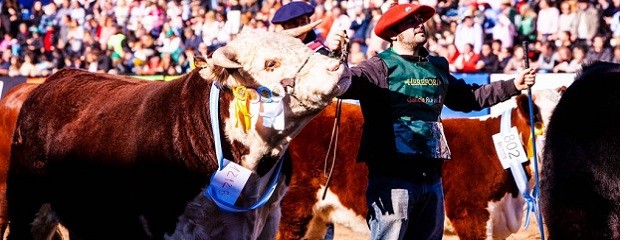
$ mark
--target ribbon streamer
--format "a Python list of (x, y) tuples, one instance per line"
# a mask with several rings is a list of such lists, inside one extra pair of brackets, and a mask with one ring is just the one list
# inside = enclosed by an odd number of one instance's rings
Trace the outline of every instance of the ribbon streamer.
[(239, 86), (234, 89), (233, 93), (235, 97), (235, 110), (237, 121), (235, 127), (241, 127), (245, 134), (249, 131), (251, 124), (251, 119), (250, 108), (249, 106), (251, 98), (245, 86)]

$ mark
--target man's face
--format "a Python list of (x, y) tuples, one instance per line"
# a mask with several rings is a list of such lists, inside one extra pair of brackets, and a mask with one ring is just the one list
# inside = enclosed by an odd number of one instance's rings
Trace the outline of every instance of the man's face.
[(284, 30), (293, 28), (309, 24), (310, 23), (310, 19), (309, 16), (305, 15), (307, 16), (301, 16), (282, 23), (281, 24), (281, 25)]
[(426, 43), (427, 39), (426, 31), (423, 23), (423, 19), (419, 17), (412, 17), (414, 18), (408, 19), (397, 26), (397, 31), (401, 33), (397, 35), (397, 41), (416, 47), (422, 46)]

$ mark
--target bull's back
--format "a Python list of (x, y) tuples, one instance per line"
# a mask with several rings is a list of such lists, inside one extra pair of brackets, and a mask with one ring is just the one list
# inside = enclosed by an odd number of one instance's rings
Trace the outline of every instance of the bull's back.
[[(166, 93), (170, 91), (165, 83), (139, 80), (126, 77), (107, 74), (98, 74), (76, 69), (64, 69), (51, 76), (32, 93), (30, 98), (25, 102), (20, 113), (15, 142), (13, 146), (17, 163), (26, 167), (40, 166), (50, 159), (60, 159), (73, 154), (82, 154), (74, 157), (91, 158), (102, 160), (113, 158), (120, 164), (131, 159), (136, 155), (140, 143), (135, 140), (142, 136), (147, 136), (156, 131), (164, 132), (161, 128), (167, 126), (161, 122), (170, 105), (161, 105)], [(159, 116), (155, 115), (159, 111)]]
[(620, 106), (620, 65), (600, 62), (589, 66), (584, 66), (583, 71), (566, 90), (557, 105), (550, 119), (546, 134), (541, 179), (541, 200), (543, 213), (549, 232), (549, 237), (556, 239), (618, 239), (620, 235), (620, 225), (617, 220), (620, 216), (620, 197), (618, 193), (618, 187), (620, 171), (620, 127), (618, 127)]
[(36, 88), (37, 84), (23, 83), (11, 89), (0, 101), (0, 236), (4, 236), (5, 227), (8, 221), (7, 212), (6, 192), (7, 184), (6, 186), (10, 159), (10, 150), (12, 138), (17, 120), (17, 116), (24, 101), (28, 97), (32, 90)]
[(17, 120), (18, 114), (24, 102), (29, 95), (39, 84), (23, 83), (11, 89), (0, 101), (0, 182), (4, 183), (6, 180), (6, 174), (8, 170), (8, 166), (10, 153), (10, 147)]

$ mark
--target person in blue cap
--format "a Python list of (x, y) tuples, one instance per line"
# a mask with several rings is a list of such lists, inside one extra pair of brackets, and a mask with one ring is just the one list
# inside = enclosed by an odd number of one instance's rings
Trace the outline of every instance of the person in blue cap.
[[(315, 8), (311, 5), (302, 1), (294, 1), (284, 5), (276, 11), (270, 23), (280, 25), (284, 30), (298, 27), (309, 24), (311, 23), (310, 16), (314, 14)], [(307, 33), (299, 36), (303, 43), (307, 45), (312, 50), (321, 54), (329, 56), (330, 51), (318, 37), (314, 31), (310, 31)]]

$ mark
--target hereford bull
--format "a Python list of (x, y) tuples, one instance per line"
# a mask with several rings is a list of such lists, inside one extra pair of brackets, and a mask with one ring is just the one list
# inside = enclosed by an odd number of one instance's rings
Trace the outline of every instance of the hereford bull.
[(14, 87), (6, 93), (0, 101), (0, 236), (4, 236), (8, 223), (7, 208), (5, 199), (6, 193), (6, 183), (9, 166), (10, 146), (11, 140), (15, 127), (18, 114), (23, 103), (29, 94), (38, 85), (27, 83), (23, 83)]
[[(334, 98), (346, 90), (350, 81), (340, 61), (314, 54), (297, 39), (288, 35), (299, 35), (300, 29), (282, 33), (243, 30), (237, 38), (215, 52), (209, 62), (197, 58), (196, 69), (172, 82), (153, 82), (106, 74), (97, 74), (75, 69), (65, 69), (54, 74), (32, 92), (20, 111), (12, 144), (7, 191), (10, 239), (31, 239), (30, 224), (43, 203), (49, 202), (61, 221), (77, 238), (86, 239), (260, 239), (274, 239), (280, 217), (280, 201), (287, 188), (284, 183), (289, 174), (280, 164), (280, 159), (293, 137)], [(220, 171), (225, 182), (239, 180), (243, 188), (239, 196), (228, 202), (221, 199), (235, 189), (228, 185), (208, 185), (217, 168), (249, 173), (245, 185), (241, 178), (228, 177), (231, 172)], [(314, 26), (309, 24), (300, 31), (307, 31)], [(241, 165), (228, 164), (224, 159)]]
[[(339, 143), (336, 150), (337, 156), (330, 184), (324, 200), (322, 199), (331, 163), (325, 163), (336, 109), (334, 103), (311, 121), (308, 125), (292, 143), (289, 149), (293, 160), (293, 177), (287, 193), (282, 203), (283, 215), (279, 231), (279, 239), (324, 239), (327, 223), (335, 223), (349, 228), (363, 236), (369, 236), (369, 230), (364, 218), (367, 213), (364, 195), (367, 184), (367, 170), (365, 164), (356, 163), (363, 119), (358, 105), (343, 103), (341, 110)], [(495, 152), (491, 136), (499, 132), (501, 116), (486, 118), (459, 118), (443, 120), (447, 140), (451, 148), (453, 158), (445, 163), (443, 171), (443, 180), (445, 195), (446, 214), (457, 235), (462, 239), (486, 239), (490, 237), (497, 239), (505, 238), (519, 230), (522, 225), (524, 201), (517, 188), (510, 171), (503, 169)], [(516, 107), (512, 109), (511, 119), (512, 125), (517, 127), (521, 135), (521, 139), (525, 144), (530, 136), (528, 100), (526, 94), (516, 97)], [(536, 121), (545, 121), (560, 95), (562, 88), (555, 90), (542, 90), (534, 92)], [(531, 165), (527, 162), (522, 164), (529, 178), (532, 174)]]
[(620, 239), (620, 130), (618, 113), (620, 109), (620, 64), (596, 62), (583, 66), (581, 72), (577, 74), (573, 84), (568, 87), (553, 112), (546, 133), (545, 145), (541, 176), (541, 206), (545, 223), (548, 229), (549, 239)]

